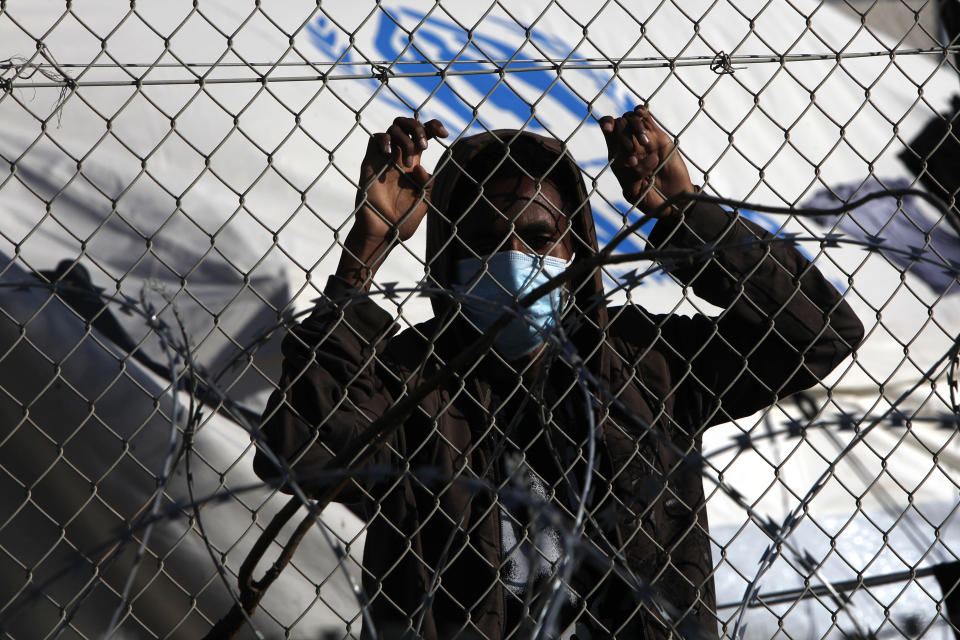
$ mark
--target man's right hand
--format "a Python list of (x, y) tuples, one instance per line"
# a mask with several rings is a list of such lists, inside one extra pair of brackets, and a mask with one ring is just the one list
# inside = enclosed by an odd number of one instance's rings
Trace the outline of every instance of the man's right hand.
[(372, 134), (362, 163), (356, 203), (358, 207), (354, 225), (354, 232), (366, 237), (405, 241), (413, 235), (426, 213), (431, 184), (430, 175), (420, 163), (421, 153), (427, 148), (429, 139), (447, 137), (448, 133), (443, 124), (435, 119), (423, 124), (412, 118), (397, 117), (385, 133)]
[(426, 213), (431, 188), (430, 175), (420, 164), (421, 153), (427, 148), (429, 138), (446, 138), (448, 134), (441, 121), (435, 120), (422, 124), (412, 118), (397, 117), (385, 133), (372, 134), (362, 163), (356, 203), (357, 209), (353, 226), (345, 240), (336, 274), (344, 283), (361, 290), (368, 290), (375, 275), (397, 240), (405, 241), (413, 235)]

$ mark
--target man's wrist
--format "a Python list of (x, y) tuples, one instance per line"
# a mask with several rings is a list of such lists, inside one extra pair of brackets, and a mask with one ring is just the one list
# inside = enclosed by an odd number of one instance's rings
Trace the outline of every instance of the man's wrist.
[(367, 233), (354, 227), (348, 234), (344, 242), (342, 254), (335, 275), (342, 280), (349, 283), (355, 288), (361, 290), (367, 290), (376, 272), (391, 250), (393, 244), (392, 239), (375, 234)]
[(389, 251), (396, 239), (390, 235), (368, 230), (361, 225), (355, 224), (350, 230), (347, 235), (344, 242), (344, 248), (349, 249), (357, 256), (378, 253)]

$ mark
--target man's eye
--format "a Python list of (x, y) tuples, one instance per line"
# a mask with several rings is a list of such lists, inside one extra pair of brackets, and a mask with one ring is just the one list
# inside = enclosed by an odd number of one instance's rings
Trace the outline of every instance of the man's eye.
[(553, 236), (547, 235), (537, 235), (526, 239), (528, 243), (532, 247), (539, 248), (552, 246), (556, 241)]

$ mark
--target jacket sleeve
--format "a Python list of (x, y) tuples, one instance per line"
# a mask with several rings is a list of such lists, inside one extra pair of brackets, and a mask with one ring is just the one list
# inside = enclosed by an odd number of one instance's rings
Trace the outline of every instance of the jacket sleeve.
[[(311, 315), (288, 333), (282, 344), (283, 361), (281, 379), (269, 400), (262, 419), (261, 442), (254, 460), (254, 470), (261, 479), (272, 480), (282, 475), (280, 470), (262, 451), (263, 446), (291, 466), (303, 488), (309, 493), (316, 493), (325, 482), (316, 480), (318, 474), (332, 457), (392, 404), (392, 395), (385, 381), (377, 361), (378, 354), (396, 330), (391, 317), (373, 301), (361, 296), (351, 297), (354, 292), (335, 276), (328, 281), (323, 298)], [(385, 462), (387, 455), (375, 456), (371, 464)], [(340, 501), (355, 501), (357, 497), (341, 496)]]
[(725, 309), (718, 317), (665, 315), (655, 320), (675, 393), (675, 416), (682, 419), (688, 433), (751, 414), (822, 379), (856, 348), (863, 337), (863, 325), (837, 290), (790, 242), (771, 241), (772, 235), (751, 222), (712, 204), (699, 203), (682, 215), (659, 220), (649, 237), (651, 248), (691, 250), (691, 259), (663, 264), (682, 284), (690, 286), (700, 298)]

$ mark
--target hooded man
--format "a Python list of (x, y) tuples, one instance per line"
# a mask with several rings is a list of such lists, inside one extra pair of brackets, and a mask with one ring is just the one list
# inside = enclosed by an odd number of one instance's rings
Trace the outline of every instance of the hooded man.
[[(377, 631), (427, 638), (524, 638), (556, 614), (561, 628), (576, 629), (577, 638), (662, 638), (717, 634), (711, 558), (699, 450), (705, 428), (749, 415), (825, 377), (861, 340), (864, 328), (841, 296), (799, 252), (739, 216), (708, 204), (666, 207), (667, 197), (694, 190), (681, 156), (644, 107), (617, 117), (600, 119), (613, 171), (627, 199), (660, 218), (647, 240), (651, 248), (689, 251), (694, 258), (670, 265), (672, 275), (702, 298), (726, 310), (718, 316), (653, 315), (633, 303), (618, 308), (605, 304), (599, 268), (566, 283), (521, 312), (515, 303), (533, 288), (599, 251), (582, 172), (559, 141), (524, 131), (499, 130), (459, 139), (444, 154), (433, 177), (419, 163), (428, 140), (448, 136), (441, 122), (398, 118), (386, 132), (372, 136), (361, 169), (356, 215), (339, 264), (316, 310), (284, 339), (284, 373), (264, 415), (263, 444), (288, 462), (304, 490), (321, 493), (324, 466), (379, 416), (477, 339), (506, 308), (517, 314), (482, 358), (432, 391), (354, 474), (353, 484), (337, 498), (362, 507), (368, 525), (363, 560), (364, 590)], [(414, 233), (425, 215), (428, 219), (426, 279), (436, 317), (398, 334), (391, 316), (364, 294), (389, 251)], [(254, 466), (264, 479), (279, 473), (260, 452)], [(555, 588), (555, 578), (568, 568), (570, 577)]]

